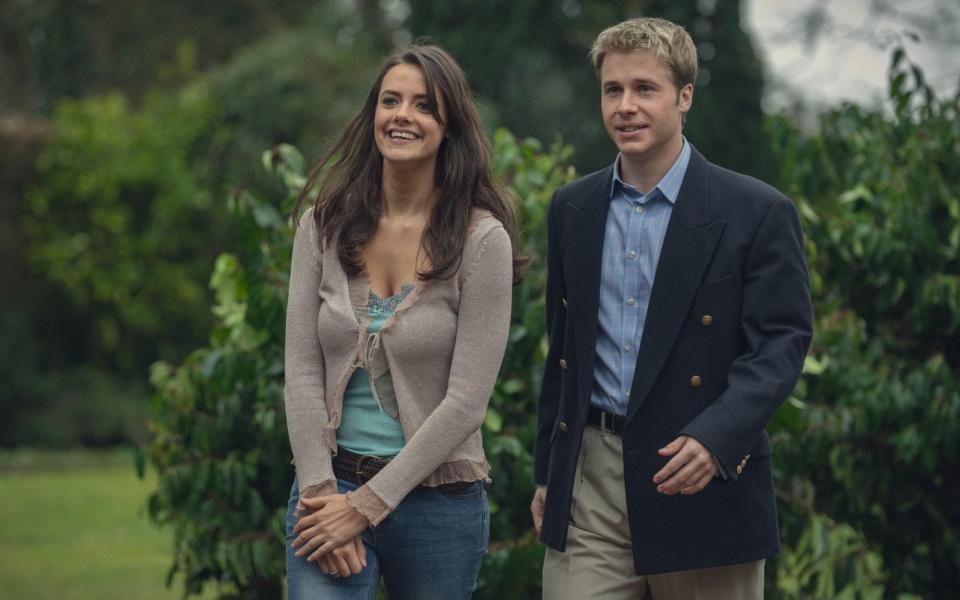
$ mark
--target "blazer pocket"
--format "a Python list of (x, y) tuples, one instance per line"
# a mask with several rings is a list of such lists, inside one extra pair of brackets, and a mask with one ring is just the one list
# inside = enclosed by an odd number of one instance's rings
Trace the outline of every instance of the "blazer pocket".
[(736, 280), (735, 276), (731, 274), (701, 285), (696, 294), (696, 301), (699, 301), (726, 293), (736, 288)]

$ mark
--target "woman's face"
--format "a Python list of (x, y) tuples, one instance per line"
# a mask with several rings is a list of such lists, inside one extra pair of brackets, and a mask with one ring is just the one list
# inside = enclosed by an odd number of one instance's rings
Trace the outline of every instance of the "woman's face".
[[(426, 92), (426, 81), (422, 70), (419, 66), (403, 63), (390, 68), (381, 82), (374, 122), (376, 144), (385, 161), (399, 163), (434, 162), (440, 146), (444, 139), (445, 127), (434, 118)], [(442, 118), (446, 119), (444, 100), (438, 90), (436, 97), (440, 105), (437, 109)]]

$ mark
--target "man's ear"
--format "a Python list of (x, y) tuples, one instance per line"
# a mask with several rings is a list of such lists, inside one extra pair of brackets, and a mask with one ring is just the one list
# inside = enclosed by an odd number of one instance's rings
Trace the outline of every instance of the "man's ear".
[(687, 113), (691, 109), (694, 91), (694, 85), (689, 83), (678, 90), (677, 102), (679, 109), (682, 113)]

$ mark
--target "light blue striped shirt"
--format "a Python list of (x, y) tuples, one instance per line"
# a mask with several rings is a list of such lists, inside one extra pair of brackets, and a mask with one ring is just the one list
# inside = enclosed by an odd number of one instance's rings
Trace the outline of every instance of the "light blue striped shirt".
[(637, 349), (641, 341), (654, 278), (666, 230), (686, 172), (691, 152), (689, 143), (684, 139), (681, 152), (672, 166), (656, 186), (646, 195), (621, 179), (619, 170), (620, 156), (615, 160), (609, 210), (607, 216), (603, 249), (595, 368), (591, 402), (597, 408), (620, 415), (626, 414), (636, 363)]

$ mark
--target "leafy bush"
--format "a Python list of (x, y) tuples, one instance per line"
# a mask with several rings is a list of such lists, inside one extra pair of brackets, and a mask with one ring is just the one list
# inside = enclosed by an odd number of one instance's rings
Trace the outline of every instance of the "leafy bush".
[(60, 353), (68, 364), (84, 359), (130, 373), (159, 356), (176, 355), (185, 341), (200, 339), (209, 322), (206, 309), (207, 295), (201, 283), (216, 249), (209, 245), (225, 222), (213, 209), (209, 195), (196, 185), (190, 159), (190, 149), (204, 133), (212, 108), (202, 87), (194, 86), (176, 95), (155, 94), (141, 111), (132, 110), (122, 96), (114, 95), (61, 103), (53, 119), (56, 135), (37, 160), (36, 184), (28, 191), (27, 256), (34, 271), (60, 294), (61, 306), (46, 316), (53, 330), (62, 330)]
[[(816, 326), (806, 377), (797, 391), (792, 427), (786, 419), (776, 437), (778, 481), (784, 506), (784, 538), (789, 550), (777, 564), (778, 586), (789, 597), (895, 597), (954, 598), (960, 596), (960, 485), (954, 474), (960, 464), (960, 244), (960, 164), (956, 159), (960, 145), (959, 96), (941, 102), (926, 85), (922, 74), (898, 48), (891, 57), (889, 108), (873, 112), (849, 105), (823, 115), (818, 131), (805, 135), (781, 117), (769, 123), (781, 164), (781, 186), (801, 207), (813, 280)], [(799, 565), (794, 554), (803, 547), (817, 564)]]

